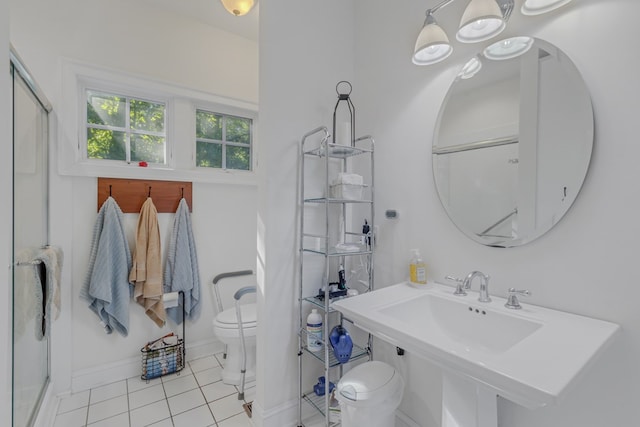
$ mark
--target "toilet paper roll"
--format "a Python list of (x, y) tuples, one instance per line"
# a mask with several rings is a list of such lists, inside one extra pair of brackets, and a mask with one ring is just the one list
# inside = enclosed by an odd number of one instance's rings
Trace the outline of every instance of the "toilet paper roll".
[(164, 307), (166, 308), (177, 307), (179, 302), (179, 293), (177, 292), (170, 292), (172, 293), (167, 293), (163, 294), (163, 299)]

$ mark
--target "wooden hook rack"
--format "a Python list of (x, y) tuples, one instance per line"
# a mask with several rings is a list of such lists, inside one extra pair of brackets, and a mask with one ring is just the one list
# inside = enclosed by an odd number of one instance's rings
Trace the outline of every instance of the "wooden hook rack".
[(98, 204), (97, 208), (99, 209), (110, 195), (114, 198), (124, 213), (139, 213), (141, 208), (147, 197), (151, 197), (158, 213), (175, 213), (178, 207), (180, 200), (184, 197), (188, 204), (190, 211), (192, 211), (192, 182), (170, 181), (147, 180), (106, 178), (99, 177), (97, 185)]

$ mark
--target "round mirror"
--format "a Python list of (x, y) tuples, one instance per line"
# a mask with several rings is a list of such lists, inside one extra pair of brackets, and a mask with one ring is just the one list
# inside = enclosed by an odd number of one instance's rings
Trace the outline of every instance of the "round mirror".
[(434, 178), (440, 199), (449, 216), (459, 229), (475, 241), (489, 246), (506, 247), (518, 246), (534, 240), (552, 228), (565, 214), (577, 196), (587, 172), (592, 152), (594, 127), (591, 100), (583, 80), (571, 60), (556, 47), (544, 41), (528, 37), (516, 37), (495, 43), (465, 63), (449, 90), (439, 113), (432, 150)]

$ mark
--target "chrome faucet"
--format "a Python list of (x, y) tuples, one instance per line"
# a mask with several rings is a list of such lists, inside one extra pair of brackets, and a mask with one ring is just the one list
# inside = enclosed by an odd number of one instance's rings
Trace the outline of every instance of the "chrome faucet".
[(467, 275), (463, 282), (463, 288), (468, 291), (471, 287), (472, 282), (475, 277), (480, 277), (480, 288), (478, 302), (491, 302), (491, 299), (489, 295), (488, 286), (489, 276), (482, 273), (478, 271), (473, 271)]

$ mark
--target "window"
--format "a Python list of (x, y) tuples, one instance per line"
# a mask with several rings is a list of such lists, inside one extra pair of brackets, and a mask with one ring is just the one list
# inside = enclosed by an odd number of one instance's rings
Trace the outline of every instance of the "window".
[(166, 103), (139, 99), (91, 90), (86, 90), (86, 140), (87, 158), (136, 162), (144, 161), (149, 163), (166, 164)]
[(196, 110), (196, 166), (201, 167), (241, 170), (251, 170), (252, 130), (252, 119), (199, 110)]

